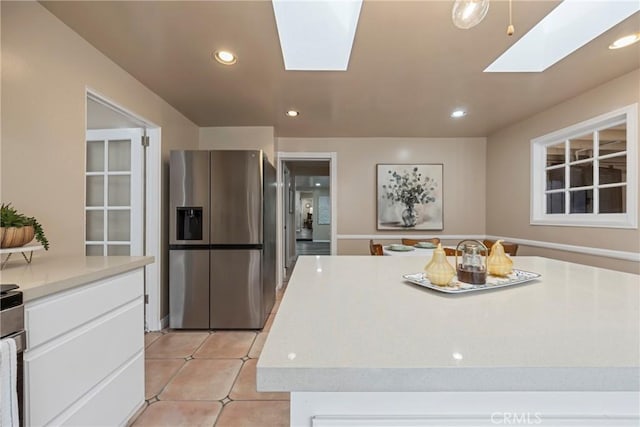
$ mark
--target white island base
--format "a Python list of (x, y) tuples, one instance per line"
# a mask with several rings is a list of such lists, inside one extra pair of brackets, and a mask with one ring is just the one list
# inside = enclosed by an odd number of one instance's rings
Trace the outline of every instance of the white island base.
[(514, 257), (514, 268), (542, 274), (539, 280), (507, 288), (455, 295), (438, 292), (405, 282), (401, 275), (420, 272), (428, 260), (417, 257), (317, 257), (300, 257), (257, 365), (257, 386), (259, 391), (291, 391), (290, 425), (295, 427), (364, 426), (370, 427), (527, 425), (593, 427), (640, 426), (640, 285), (636, 275), (536, 257)]
[(506, 425), (539, 425), (547, 427), (565, 426), (584, 427), (637, 427), (640, 423), (638, 416), (638, 393), (629, 392), (390, 392), (291, 392), (290, 426), (305, 426), (320, 427), (435, 427), (472, 427)]

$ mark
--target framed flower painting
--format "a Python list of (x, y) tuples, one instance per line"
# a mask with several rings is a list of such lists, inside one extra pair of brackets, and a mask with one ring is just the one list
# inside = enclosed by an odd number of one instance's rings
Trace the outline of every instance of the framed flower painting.
[(443, 230), (443, 164), (377, 164), (377, 230)]

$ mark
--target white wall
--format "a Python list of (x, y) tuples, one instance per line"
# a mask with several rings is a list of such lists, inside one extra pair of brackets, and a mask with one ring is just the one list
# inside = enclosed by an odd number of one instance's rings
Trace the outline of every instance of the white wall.
[[(337, 152), (337, 170), (338, 187), (330, 189), (337, 193), (338, 255), (363, 255), (369, 253), (369, 236), (374, 235), (383, 243), (385, 234), (405, 234), (437, 237), (441, 235), (485, 235), (485, 216), (486, 138), (388, 138), (277, 138), (278, 152)], [(442, 163), (444, 167), (444, 229), (440, 231), (424, 231), (408, 230), (381, 231), (376, 229), (376, 167), (377, 163), (416, 163)], [(347, 234), (350, 238), (340, 238)], [(317, 213), (314, 206), (314, 218)]]
[[(640, 69), (599, 86), (526, 119), (498, 131), (488, 137), (487, 148), (487, 234), (537, 241), (640, 253), (640, 229), (619, 229), (592, 227), (543, 226), (530, 226), (530, 140), (633, 103), (640, 102)], [(537, 255), (640, 274), (640, 263), (636, 262), (541, 248), (531, 246), (519, 248), (519, 255)], [(635, 160), (640, 168), (640, 158)], [(640, 178), (635, 184), (640, 186)], [(503, 196), (507, 190), (508, 197)]]
[[(86, 114), (86, 88), (91, 88), (125, 108), (161, 127), (163, 166), (162, 170), (163, 206), (161, 214), (163, 247), (166, 254), (168, 242), (168, 157), (170, 149), (196, 149), (198, 144), (198, 127), (175, 109), (96, 49), (35, 1), (4, 2), (0, 4), (1, 12), (2, 105), (1, 118), (1, 186), (2, 202), (12, 202), (14, 206), (30, 216), (35, 216), (42, 224), (51, 245), (50, 253), (84, 255), (85, 150)], [(168, 312), (167, 285), (168, 270), (163, 262), (163, 315)]]

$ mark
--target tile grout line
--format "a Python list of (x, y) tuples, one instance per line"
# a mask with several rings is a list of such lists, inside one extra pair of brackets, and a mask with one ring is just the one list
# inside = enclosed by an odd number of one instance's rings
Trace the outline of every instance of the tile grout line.
[[(149, 401), (156, 399), (156, 401), (160, 401), (159, 396), (163, 393), (165, 389), (178, 374), (178, 373), (182, 371), (183, 369), (187, 364), (187, 358), (175, 358), (183, 360), (183, 364), (180, 367), (167, 381), (157, 394), (155, 394), (151, 399), (150, 397)], [(156, 402), (151, 402), (154, 403)]]
[[(265, 333), (265, 341), (270, 331), (270, 326), (268, 330), (252, 330), (253, 336), (246, 352), (242, 357), (222, 358), (217, 357), (209, 358), (195, 358), (196, 353), (200, 351), (210, 337), (221, 331), (213, 330), (206, 331), (208, 335), (187, 357), (146, 357), (147, 349), (157, 342), (161, 338), (166, 335), (180, 332), (167, 329), (161, 330), (159, 336), (147, 346), (144, 347), (145, 355), (145, 360), (183, 360), (182, 365), (168, 379), (164, 385), (156, 394), (145, 401), (145, 407), (132, 423), (132, 424), (143, 415), (151, 405), (161, 401), (166, 402), (182, 402), (182, 400), (161, 400), (159, 397), (165, 390), (170, 383), (185, 369), (189, 361), (196, 360), (239, 360), (241, 363), (240, 368), (237, 373), (228, 392), (224, 398), (216, 400), (201, 400), (201, 402), (218, 402), (221, 406), (220, 411), (216, 417), (212, 426), (215, 427), (219, 422), (225, 408), (230, 402), (290, 402), (290, 399), (246, 399), (236, 400), (231, 398), (231, 394), (234, 388), (238, 383), (242, 371), (245, 367), (248, 360), (258, 360), (260, 356), (258, 353), (256, 358), (248, 356), (253, 347), (256, 343), (260, 334)], [(275, 316), (279, 309), (286, 286), (279, 293), (281, 298), (276, 298), (274, 305), (268, 314), (267, 319), (271, 316)], [(274, 309), (278, 303), (277, 309)]]
[[(257, 338), (257, 333), (253, 333), (254, 336), (245, 355), (240, 358), (235, 357), (233, 358), (194, 358), (194, 356), (199, 349), (203, 346), (209, 337), (213, 335), (211, 332), (208, 337), (204, 339), (202, 343), (188, 356), (184, 358), (161, 358), (149, 359), (154, 360), (180, 359), (185, 360), (183, 364), (168, 380), (159, 392), (148, 401), (150, 401), (155, 398), (160, 401), (159, 397), (165, 389), (171, 382), (186, 366), (188, 361), (195, 360), (238, 360), (242, 362), (239, 370), (235, 377), (231, 387), (226, 396), (221, 399), (210, 401), (217, 401), (225, 405), (222, 401), (226, 398), (232, 401), (230, 394), (238, 379), (241, 371), (245, 364), (244, 356), (249, 360), (252, 358), (248, 358), (248, 354), (250, 351)], [(169, 402), (174, 400), (165, 400)]]
[[(261, 328), (260, 332), (255, 333), (252, 341), (248, 348), (246, 354), (240, 359), (242, 363), (239, 370), (227, 395), (226, 398), (229, 402), (224, 403), (213, 425), (215, 427), (220, 419), (224, 411), (226, 406), (230, 403), (236, 401), (230, 397), (231, 394), (234, 388), (240, 377), (241, 372), (245, 365), (247, 360), (252, 360), (249, 355), (254, 344), (256, 343), (258, 335), (264, 331)], [(247, 357), (248, 359), (244, 361), (244, 357)]]
[[(247, 357), (248, 359), (246, 360), (252, 360), (248, 356), (251, 351), (251, 349), (255, 343), (257, 339), (258, 333), (254, 333), (254, 336), (252, 341), (247, 350), (245, 355), (240, 358), (241, 362), (242, 362), (240, 368), (226, 397), (228, 399), (231, 401), (235, 401), (230, 396), (231, 393), (239, 378), (246, 361), (244, 358)], [(222, 406), (224, 410), (224, 407), (226, 404)]]
[[(226, 396), (221, 400), (222, 407), (212, 427), (215, 427), (220, 419), (225, 408), (229, 403), (235, 401), (229, 397), (239, 377), (243, 367), (244, 367), (245, 361), (241, 359), (232, 359), (235, 360), (240, 360), (241, 364), (240, 368)], [(254, 343), (257, 336), (257, 334), (249, 347), (249, 350), (247, 350), (247, 355)], [(229, 400), (226, 403), (222, 401), (225, 399)]]
[[(163, 393), (165, 389), (171, 382), (186, 366), (189, 361), (194, 359), (193, 356), (197, 350), (201, 347), (208, 338), (207, 336), (202, 342), (195, 350), (191, 352), (188, 356), (180, 358), (149, 358), (157, 360), (177, 359), (181, 359), (184, 361), (181, 367), (171, 376), (160, 390), (160, 391), (147, 401), (148, 402), (154, 398), (158, 401), (160, 401), (159, 396)], [(169, 334), (171, 332), (167, 332), (162, 334), (165, 335)], [(145, 360), (147, 360), (146, 355), (146, 347), (145, 350)], [(155, 340), (152, 344), (156, 342), (160, 337)], [(209, 336), (212, 334), (208, 334)], [(145, 375), (146, 377), (146, 370)]]

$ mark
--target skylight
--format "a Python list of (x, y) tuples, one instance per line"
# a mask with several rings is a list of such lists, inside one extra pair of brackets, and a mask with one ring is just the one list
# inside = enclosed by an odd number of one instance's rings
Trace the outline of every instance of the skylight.
[(565, 0), (483, 71), (488, 72), (541, 72), (554, 64), (622, 21), (640, 10), (640, 0), (617, 0), (599, 1), (577, 0)]
[(346, 71), (347, 69), (360, 11), (362, 0), (319, 0), (311, 1), (289, 0), (272, 0), (280, 42), (286, 70)]

